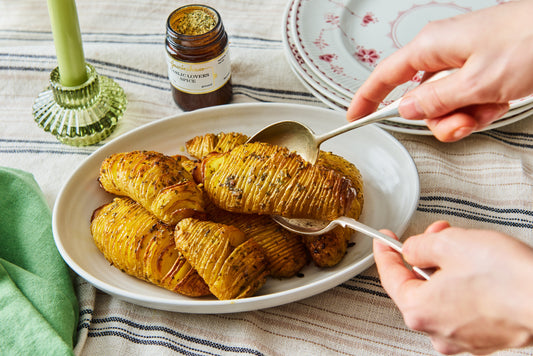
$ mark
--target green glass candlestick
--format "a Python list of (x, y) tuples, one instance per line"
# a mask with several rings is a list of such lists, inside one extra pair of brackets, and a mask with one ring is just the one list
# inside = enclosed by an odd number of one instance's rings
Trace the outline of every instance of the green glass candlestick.
[(33, 106), (33, 113), (34, 119), (40, 127), (54, 135), (60, 142), (75, 146), (92, 145), (108, 137), (116, 127), (118, 120), (122, 117), (126, 107), (127, 101), (125, 94), (122, 88), (110, 78), (97, 74), (93, 66), (86, 63), (87, 73), (87, 79), (83, 84), (76, 86), (66, 86), (62, 85), (58, 66), (50, 74), (50, 85), (41, 92), (36, 99)]

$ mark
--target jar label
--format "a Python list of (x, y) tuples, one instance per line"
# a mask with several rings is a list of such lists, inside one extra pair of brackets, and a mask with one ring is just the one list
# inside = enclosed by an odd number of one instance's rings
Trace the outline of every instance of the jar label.
[(231, 75), (231, 64), (228, 50), (226, 49), (220, 56), (208, 61), (197, 63), (185, 62), (174, 59), (171, 55), (167, 55), (168, 72), (169, 80), (172, 86), (181, 91), (192, 94), (205, 94), (217, 90), (227, 83)]

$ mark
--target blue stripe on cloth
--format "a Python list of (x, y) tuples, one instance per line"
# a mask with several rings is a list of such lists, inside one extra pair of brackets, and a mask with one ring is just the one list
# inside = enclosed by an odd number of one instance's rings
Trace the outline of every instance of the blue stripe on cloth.
[[(376, 296), (382, 297), (389, 298), (388, 294), (384, 290), (382, 286), (379, 278), (370, 276), (358, 275), (341, 284), (340, 287), (348, 290), (360, 292)], [(369, 289), (360, 285), (365, 285), (371, 287), (378, 288), (376, 289)]]
[(163, 346), (186, 355), (217, 355), (216, 353), (210, 352), (196, 348), (194, 348), (178, 342), (173, 339), (160, 335), (145, 335), (133, 333), (131, 330), (112, 325), (104, 328), (91, 328), (87, 335), (93, 337), (109, 336), (109, 335), (122, 337), (139, 344)]
[(476, 134), (482, 135), (493, 138), (498, 141), (509, 145), (526, 149), (530, 149), (533, 148), (533, 143), (523, 143), (522, 140), (531, 141), (533, 137), (533, 135), (527, 134), (514, 135), (513, 133), (500, 131), (488, 130), (490, 131), (483, 131)]
[(342, 288), (347, 289), (353, 291), (363, 292), (369, 294), (386, 298), (390, 298), (386, 292), (382, 291), (377, 291), (357, 286), (351, 285), (344, 283), (339, 286)]
[[(93, 318), (90, 323), (83, 318), (87, 315), (92, 315), (93, 311), (89, 309), (80, 310), (80, 321), (78, 329), (87, 328), (89, 337), (118, 336), (140, 344), (165, 346), (177, 352), (188, 351), (184, 353), (193, 355), (196, 354), (184, 349), (185, 348), (192, 350), (199, 351), (203, 354), (213, 354), (203, 350), (189, 347), (167, 337), (160, 335), (160, 336), (136, 334), (131, 331), (117, 325), (123, 324), (138, 330), (161, 332), (168, 335), (176, 337), (182, 340), (204, 346), (207, 346), (217, 350), (242, 354), (248, 354), (261, 356), (264, 354), (257, 350), (246, 347), (238, 347), (226, 345), (208, 340), (183, 334), (165, 326), (145, 325), (120, 317)], [(111, 325), (104, 327), (97, 327), (93, 326), (105, 323), (116, 323), (115, 325)]]
[(438, 213), (446, 215), (455, 216), (466, 219), (478, 221), (487, 223), (491, 223), (504, 226), (508, 226), (522, 228), (533, 228), (533, 224), (525, 223), (515, 223), (499, 219), (481, 217), (466, 213), (451, 212), (444, 209), (430, 209), (418, 208), (417, 210), (421, 212), (426, 212), (434, 214), (438, 214)]
[(483, 213), (456, 207), (450, 207), (448, 206), (444, 207), (434, 204), (429, 204), (427, 205), (420, 205), (418, 206), (426, 210), (431, 209), (448, 209), (452, 212), (459, 214), (463, 213), (464, 214), (470, 214), (475, 215), (481, 218), (494, 219), (502, 219), (510, 222), (514, 222), (518, 224), (526, 223), (532, 223), (531, 220), (522, 218), (514, 217), (507, 217), (505, 218)]
[[(478, 203), (462, 199), (438, 196), (421, 196), (419, 200), (419, 205), (417, 211), (455, 216), (467, 219), (507, 226), (523, 228), (533, 228), (533, 218), (533, 211), (529, 210), (512, 208), (498, 208), (482, 205)], [(459, 206), (452, 206), (448, 204), (437, 204), (439, 203), (451, 203)], [(517, 214), (523, 215), (523, 217), (516, 217)], [(424, 203), (425, 202), (436, 202), (432, 204)], [(462, 205), (466, 208), (461, 208)]]
[(199, 354), (201, 353), (194, 353), (176, 346), (176, 345), (166, 342), (155, 340), (146, 340), (137, 338), (122, 332), (114, 331), (116, 330), (109, 330), (102, 332), (94, 332), (88, 331), (88, 337), (98, 337), (113, 336), (120, 337), (129, 341), (137, 344), (162, 346), (170, 349), (184, 355), (192, 355), (190, 356), (198, 355), (202, 355), (206, 353)]
[[(105, 69), (107, 75), (115, 80), (125, 82), (168, 92), (170, 92), (170, 86), (168, 83), (167, 76), (110, 62), (92, 59), (88, 58), (87, 61), (93, 64), (97, 70), (101, 69)], [(260, 102), (270, 102), (266, 99), (290, 99), (302, 101), (315, 102), (318, 100), (310, 93), (306, 91), (295, 91), (275, 89), (233, 83), (234, 95), (243, 95)], [(4, 65), (0, 67), (0, 71), (32, 71), (43, 72), (50, 71), (54, 68), (32, 65), (22, 66)], [(42, 58), (54, 60), (54, 56), (30, 56), (20, 55), (17, 59), (24, 59), (26, 64), (28, 58), (37, 59)], [(6, 54), (0, 53), (0, 58)], [(112, 72), (114, 75), (107, 74)], [(266, 98), (260, 98), (261, 95)]]
[(421, 196), (418, 200), (425, 201), (442, 201), (465, 205), (480, 209), (485, 210), (501, 213), (519, 213), (531, 216), (533, 217), (533, 210), (529, 210), (512, 208), (496, 208), (479, 204), (479, 203), (474, 202), (463, 199), (449, 197), (437, 196)]
[(367, 285), (372, 287), (376, 287), (381, 289), (382, 287), (378, 278), (373, 278), (372, 280), (363, 278), (362, 279), (359, 275), (352, 278), (346, 282), (344, 283), (354, 283)]
[(505, 136), (522, 139), (528, 141), (532, 141), (533, 143), (533, 134), (526, 133), (522, 132), (507, 132), (499, 130), (493, 129), (495, 130), (490, 130), (490, 133), (499, 134), (497, 135)]
[[(130, 33), (82, 32), (83, 43), (114, 44), (136, 44), (164, 46), (166, 33), (151, 33), (140, 34)], [(239, 47), (257, 49), (263, 49), (280, 48), (282, 41), (278, 40), (257, 37), (233, 35), (229, 34), (230, 47)], [(53, 40), (52, 33), (47, 31), (33, 31), (11, 30), (0, 30), (0, 40), (9, 41), (35, 41), (48, 42), (52, 43)], [(12, 36), (17, 33), (19, 36)]]

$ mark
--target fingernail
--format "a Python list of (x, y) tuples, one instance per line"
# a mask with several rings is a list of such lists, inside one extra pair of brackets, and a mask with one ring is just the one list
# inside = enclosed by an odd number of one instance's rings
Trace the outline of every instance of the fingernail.
[(417, 120), (426, 118), (425, 114), (417, 100), (413, 97), (406, 97), (400, 102), (399, 109), (400, 115), (406, 119)]
[(455, 139), (453, 140), (458, 140), (463, 138), (471, 134), (474, 130), (474, 128), (472, 127), (461, 127), (459, 128), (453, 132), (452, 137)]

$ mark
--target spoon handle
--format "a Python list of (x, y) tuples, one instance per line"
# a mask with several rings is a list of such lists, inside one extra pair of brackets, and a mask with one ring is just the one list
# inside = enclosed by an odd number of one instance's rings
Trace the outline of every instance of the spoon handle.
[[(339, 217), (334, 221), (339, 225), (343, 227), (348, 227), (354, 230), (362, 233), (369, 236), (377, 239), (383, 242), (401, 254), (403, 244), (387, 235), (380, 232), (351, 218), (345, 217)], [(412, 269), (421, 276), (427, 280), (430, 280), (430, 276), (432, 271), (419, 268), (415, 266), (412, 266)]]
[[(364, 117), (321, 135), (317, 135), (315, 139), (318, 147), (323, 142), (338, 135), (362, 126), (380, 121), (389, 118), (400, 116), (398, 108), (403, 97), (401, 97), (390, 104)], [(456, 69), (452, 69), (448, 70), (444, 70), (436, 73), (424, 82), (431, 82), (443, 78), (458, 70)]]
[(399, 116), (398, 108), (402, 98), (401, 98), (388, 105), (364, 117), (352, 122), (337, 128), (327, 133), (320, 135), (316, 137), (316, 141), (318, 145), (327, 140), (338, 135), (362, 126), (373, 123), (378, 122), (385, 119)]

